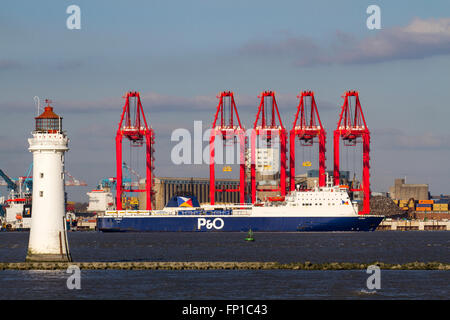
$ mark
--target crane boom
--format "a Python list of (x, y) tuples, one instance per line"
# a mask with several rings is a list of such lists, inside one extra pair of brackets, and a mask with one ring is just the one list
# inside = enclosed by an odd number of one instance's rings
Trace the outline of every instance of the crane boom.
[(8, 188), (11, 190), (17, 191), (17, 185), (8, 175), (7, 176), (1, 168), (0, 171), (0, 175), (4, 180), (6, 183)]

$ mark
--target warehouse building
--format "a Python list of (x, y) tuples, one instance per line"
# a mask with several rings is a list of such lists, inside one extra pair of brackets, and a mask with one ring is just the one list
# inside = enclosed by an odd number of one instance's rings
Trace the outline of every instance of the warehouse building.
[(408, 200), (412, 198), (416, 200), (428, 200), (430, 197), (429, 192), (429, 188), (428, 184), (406, 184), (404, 179), (395, 179), (394, 186), (389, 188), (390, 197), (395, 200)]
[[(177, 193), (190, 193), (196, 196), (200, 204), (206, 204), (210, 202), (210, 197), (209, 178), (188, 178), (166, 177), (159, 177), (154, 179), (154, 185), (153, 189), (155, 193), (153, 207), (158, 210), (163, 208), (170, 199)], [(239, 203), (239, 192), (216, 192), (215, 197), (217, 204), (222, 203)], [(228, 188), (231, 189), (239, 189), (239, 179), (216, 179), (216, 189)], [(139, 208), (144, 209), (146, 204), (145, 201), (145, 195), (143, 192), (139, 197)], [(249, 188), (246, 193), (249, 194)]]

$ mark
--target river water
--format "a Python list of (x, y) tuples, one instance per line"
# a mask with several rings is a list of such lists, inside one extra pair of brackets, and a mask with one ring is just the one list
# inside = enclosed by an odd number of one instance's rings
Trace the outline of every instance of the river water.
[[(367, 289), (366, 282), (369, 275), (365, 270), (333, 271), (259, 270), (183, 270), (177, 271), (155, 270), (81, 270), (81, 290), (68, 290), (66, 283), (69, 276), (64, 270), (46, 271), (32, 271), (2, 270), (0, 274), (0, 299), (174, 299), (178, 300), (193, 299), (398, 299), (449, 299), (450, 271), (403, 271), (381, 270), (381, 288), (375, 291)], [(362, 233), (255, 233), (255, 242), (245, 242), (246, 233), (125, 233), (69, 232), (68, 236), (71, 253), (74, 261), (82, 262), (97, 261), (277, 261), (283, 263), (309, 261), (314, 263), (327, 262), (356, 262), (369, 263), (377, 261), (388, 263), (426, 262), (435, 261), (450, 263), (450, 233), (446, 231), (387, 231)], [(26, 255), (29, 234), (25, 232), (1, 232), (0, 237), (0, 262), (23, 262)]]

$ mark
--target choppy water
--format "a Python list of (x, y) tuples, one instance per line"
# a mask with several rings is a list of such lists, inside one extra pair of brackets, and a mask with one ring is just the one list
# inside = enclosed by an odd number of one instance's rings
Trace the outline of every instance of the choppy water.
[[(340, 271), (247, 270), (191, 270), (175, 271), (153, 270), (130, 271), (120, 270), (81, 270), (81, 290), (67, 290), (66, 282), (69, 275), (64, 270), (48, 271), (27, 271), (5, 270), (0, 272), (0, 299), (193, 299), (449, 299), (450, 271), (403, 271), (381, 270), (381, 289), (374, 292), (366, 288), (367, 273), (363, 270)], [(445, 231), (419, 232), (399, 232), (387, 231), (367, 233), (255, 233), (256, 242), (244, 242), (245, 233), (121, 233), (73, 232), (68, 233), (70, 248), (74, 261), (276, 261), (284, 263), (308, 260), (312, 262), (369, 262), (403, 263), (417, 261), (437, 261), (450, 263), (450, 233)], [(29, 233), (0, 233), (0, 262), (22, 262), (25, 258)]]

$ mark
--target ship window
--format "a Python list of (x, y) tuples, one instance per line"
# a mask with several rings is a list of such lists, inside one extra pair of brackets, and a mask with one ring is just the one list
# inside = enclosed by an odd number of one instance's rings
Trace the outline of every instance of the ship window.
[(40, 173), (40, 178), (43, 178), (44, 177), (44, 173)]
[(61, 172), (61, 179), (64, 180), (64, 172)]
[(43, 197), (43, 191), (40, 191), (39, 194), (40, 197)]

